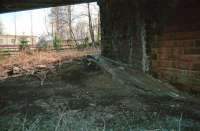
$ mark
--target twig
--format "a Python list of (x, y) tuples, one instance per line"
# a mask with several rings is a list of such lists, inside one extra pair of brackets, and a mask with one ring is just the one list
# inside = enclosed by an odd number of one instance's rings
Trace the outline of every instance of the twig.
[(25, 125), (27, 116), (27, 112), (23, 121), (22, 127), (22, 131), (25, 131)]
[(34, 74), (32, 75), (38, 78), (39, 78), (40, 82), (40, 86), (43, 86), (45, 81), (47, 78), (47, 73), (50, 71), (43, 71), (38, 74)]
[(181, 116), (179, 120), (178, 127), (178, 131), (181, 131), (181, 125), (183, 114), (182, 112), (181, 115)]
[(104, 124), (103, 131), (106, 131), (106, 123), (104, 118), (102, 116), (102, 118)]
[(58, 122), (56, 128), (55, 126), (55, 131), (57, 131), (60, 125), (61, 120), (62, 120), (65, 115), (64, 111), (63, 113), (62, 111), (61, 114), (60, 114)]

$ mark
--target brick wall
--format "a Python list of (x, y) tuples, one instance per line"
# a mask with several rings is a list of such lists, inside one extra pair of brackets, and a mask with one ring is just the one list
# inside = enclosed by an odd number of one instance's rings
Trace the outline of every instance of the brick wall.
[(163, 80), (166, 80), (174, 84), (179, 88), (185, 90), (200, 91), (200, 15), (197, 13), (200, 12), (200, 2), (196, 0), (191, 0), (191, 5), (188, 3), (183, 3), (178, 6), (171, 15), (169, 15), (168, 19), (165, 23), (163, 31), (155, 36), (155, 41), (152, 47), (152, 54), (151, 52), (152, 60), (152, 71), (155, 76)]
[(175, 84), (184, 85), (187, 87), (194, 88), (200, 91), (200, 31), (195, 31), (197, 32), (182, 32), (170, 33), (166, 33), (161, 36), (156, 36), (156, 46), (153, 46), (152, 53), (152, 67), (153, 71), (156, 76), (165, 80), (167, 80)]

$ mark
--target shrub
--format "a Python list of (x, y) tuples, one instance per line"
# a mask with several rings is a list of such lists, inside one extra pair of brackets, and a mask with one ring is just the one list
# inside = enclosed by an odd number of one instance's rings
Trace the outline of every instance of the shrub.
[(89, 42), (89, 38), (87, 37), (85, 37), (85, 39), (77, 45), (78, 50), (79, 49), (83, 49), (89, 47), (90, 47)]
[(87, 48), (87, 45), (85, 44), (79, 44), (78, 46), (77, 44), (77, 49), (82, 49)]
[(37, 48), (40, 50), (46, 50), (48, 47), (48, 43), (45, 37), (46, 36), (42, 36), (39, 38), (39, 42), (37, 44)]
[(57, 36), (55, 36), (53, 40), (53, 43), (54, 49), (59, 50), (61, 49), (61, 39)]
[(87, 36), (84, 40), (84, 43), (87, 47), (89, 43), (89, 38)]
[(30, 42), (26, 39), (28, 38), (23, 37), (20, 39), (20, 43), (19, 48), (21, 51), (25, 51), (30, 49), (28, 43)]

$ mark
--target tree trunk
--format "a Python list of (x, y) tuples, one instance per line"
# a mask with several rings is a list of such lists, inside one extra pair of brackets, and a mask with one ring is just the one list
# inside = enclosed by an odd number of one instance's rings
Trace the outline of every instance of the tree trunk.
[(90, 9), (90, 3), (86, 4), (88, 5), (88, 15), (89, 25), (89, 29), (90, 35), (92, 42), (92, 46), (95, 47), (95, 44), (94, 33), (92, 21)]
[(98, 17), (97, 30), (97, 39), (100, 46), (100, 30), (101, 26), (99, 25), (101, 25), (100, 20), (100, 10), (98, 13)]
[(70, 39), (72, 39), (75, 43), (77, 47), (78, 43), (76, 40), (72, 27), (72, 15), (71, 6), (68, 6), (68, 19), (69, 23), (68, 23), (70, 35)]
[(56, 35), (56, 38), (59, 33), (59, 8), (58, 7), (54, 7), (56, 8), (56, 26), (55, 37)]

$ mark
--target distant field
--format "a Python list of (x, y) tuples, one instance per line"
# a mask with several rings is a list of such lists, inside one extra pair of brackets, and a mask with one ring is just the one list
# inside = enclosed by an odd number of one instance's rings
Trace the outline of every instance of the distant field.
[(100, 50), (95, 48), (89, 48), (87, 49), (79, 50), (75, 49), (71, 49), (60, 51), (40, 51), (42, 52), (37, 51), (33, 51), (28, 53), (20, 52), (20, 53), (15, 55), (7, 56), (0, 55), (0, 76), (2, 76), (6, 71), (8, 69), (14, 66), (17, 66), (23, 68), (24, 70), (31, 69), (35, 68), (35, 66), (42, 65), (47, 65), (51, 63), (63, 61), (61, 60), (69, 60), (82, 57), (86, 55), (96, 54), (100, 54)]

